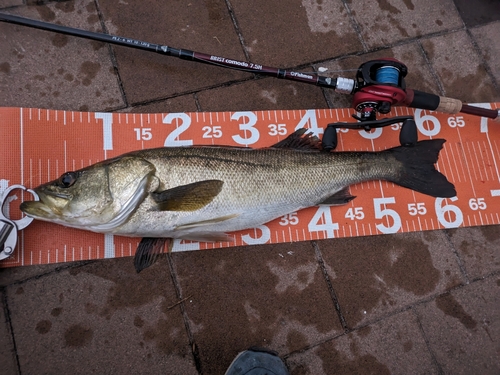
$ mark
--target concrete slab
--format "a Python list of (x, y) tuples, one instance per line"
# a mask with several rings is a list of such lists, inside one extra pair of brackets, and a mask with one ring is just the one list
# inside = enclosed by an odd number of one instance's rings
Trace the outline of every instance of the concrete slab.
[(300, 109), (306, 109), (327, 108), (327, 104), (321, 88), (291, 81), (278, 80), (271, 78), (248, 81), (243, 83), (201, 92), (197, 95), (202, 111), (237, 111), (241, 110)]
[(292, 355), (285, 360), (292, 374), (313, 374), (317, 375), (350, 374), (403, 374), (407, 373), (438, 374), (438, 369), (427, 347), (415, 314), (411, 310), (393, 316), (319, 345), (310, 350)]
[(8, 310), (6, 303), (6, 299), (3, 291), (0, 291), (0, 296), (2, 303), (2, 308), (0, 311), (0, 363), (2, 367), (2, 372), (5, 374), (19, 374), (15, 348), (12, 334), (9, 323), (9, 318), (5, 315)]
[(445, 90), (445, 96), (459, 99), (466, 102), (487, 102), (500, 100), (500, 91), (495, 88), (490, 77), (487, 72), (470, 38), (465, 31), (458, 31), (452, 33), (423, 40), (422, 45)]
[(71, 373), (78, 374), (118, 372), (123, 373), (140, 373), (145, 371), (153, 373), (178, 373), (197, 374), (179, 306), (172, 307), (177, 301), (165, 259), (141, 274), (136, 274), (130, 257), (98, 262), (83, 267), (66, 270), (50, 276), (38, 278), (19, 285), (12, 285), (6, 289), (19, 362), (22, 373)]
[(300, 65), (313, 61), (318, 61), (362, 50), (362, 46), (343, 2), (339, 0), (328, 1), (294, 0), (287, 1), (286, 6), (277, 7), (275, 3), (264, 0), (257, 0), (250, 2), (242, 0), (232, 0), (231, 4), (237, 16), (237, 21), (248, 53), (252, 61), (256, 63), (284, 68)]
[[(107, 48), (104, 44), (30, 28), (1, 22), (0, 27), (0, 50), (5, 51), (0, 58), (0, 106), (19, 106), (73, 110), (95, 111), (116, 109), (124, 106), (119, 86)], [(93, 2), (89, 0), (77, 0), (61, 3), (51, 3), (38, 6), (10, 9), (12, 14), (94, 31), (101, 31), (98, 16)]]
[(500, 228), (497, 226), (485, 226), (483, 227), (466, 228), (452, 229), (448, 230), (450, 240), (457, 251), (464, 265), (465, 270), (470, 280), (484, 277), (492, 273), (500, 271)]
[(162, 113), (185, 112), (195, 112), (199, 109), (196, 104), (196, 99), (192, 93), (187, 95), (180, 96), (173, 98), (152, 102), (148, 104), (134, 106), (123, 109), (122, 112), (147, 113)]
[(434, 231), (354, 238), (318, 242), (329, 275), (340, 304), (342, 313), (349, 327), (354, 328), (382, 318), (387, 315), (406, 308), (411, 305), (464, 283), (464, 279), (450, 245), (443, 232)]
[(500, 20), (500, 7), (497, 1), (493, 0), (481, 0), (472, 2), (465, 0), (453, 0), (464, 22), (468, 27), (473, 27), (490, 22)]
[(0, 0), (0, 9), (5, 8), (21, 5), (23, 5), (23, 0)]
[(500, 369), (498, 336), (500, 337), (500, 288), (500, 277), (496, 275), (476, 282), (443, 295), (434, 300), (419, 306), (416, 309), (430, 347), (444, 374), (498, 374)]
[(387, 45), (423, 35), (440, 32), (461, 27), (463, 23), (452, 0), (441, 0), (407, 1), (387, 0), (381, 1), (370, 0), (361, 2), (347, 1), (359, 26), (363, 40), (370, 49)]
[(498, 21), (490, 24), (472, 29), (470, 31), (476, 44), (480, 47), (480, 55), (497, 81), (497, 85), (500, 81), (500, 60), (496, 57), (500, 55), (500, 44), (498, 41), (498, 35), (500, 35), (500, 21)]
[[(137, 6), (124, 1), (116, 3), (104, 2), (100, 4), (108, 31), (112, 34), (128, 37), (144, 41), (245, 61), (245, 56), (224, 1), (218, 1), (198, 3), (180, 3), (173, 7), (174, 11), (168, 11), (163, 4), (153, 0), (141, 1), (140, 12)], [(193, 62), (172, 57), (162, 56), (147, 52), (134, 50), (123, 47), (115, 47), (115, 54), (128, 103), (133, 104), (199, 90), (235, 80), (251, 77), (250, 74)]]
[(222, 374), (238, 352), (253, 346), (265, 347), (277, 351), (282, 355), (308, 346), (337, 335), (343, 331), (320, 266), (310, 242), (241, 248), (223, 249), (181, 254), (175, 252), (172, 256), (183, 295), (192, 295), (192, 302), (185, 304), (194, 338), (198, 345), (202, 372), (208, 374)]

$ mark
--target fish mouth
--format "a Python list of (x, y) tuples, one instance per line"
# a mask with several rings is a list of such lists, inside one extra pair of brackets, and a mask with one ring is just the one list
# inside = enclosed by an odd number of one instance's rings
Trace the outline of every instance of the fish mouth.
[(41, 220), (52, 220), (59, 217), (62, 209), (68, 204), (73, 197), (71, 194), (68, 194), (56, 192), (35, 190), (35, 191), (39, 197), (39, 201), (26, 201), (20, 204), (20, 210), (28, 216)]

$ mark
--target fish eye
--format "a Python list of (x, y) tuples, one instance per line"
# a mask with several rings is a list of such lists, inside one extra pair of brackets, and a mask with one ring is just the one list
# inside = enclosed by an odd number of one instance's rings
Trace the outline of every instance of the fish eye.
[(72, 186), (77, 180), (77, 174), (74, 172), (66, 172), (68, 173), (64, 173), (62, 176), (61, 175), (57, 181), (57, 185), (62, 188), (68, 188)]

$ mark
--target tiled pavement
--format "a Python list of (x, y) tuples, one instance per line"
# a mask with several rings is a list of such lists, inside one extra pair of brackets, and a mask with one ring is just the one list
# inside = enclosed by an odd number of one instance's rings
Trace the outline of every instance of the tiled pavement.
[[(435, 374), (500, 374), (500, 227), (492, 226), (430, 232), (249, 247), (171, 254), (143, 273), (136, 275), (130, 258), (0, 270), (1, 315), (0, 322), (0, 366), (2, 374), (129, 374), (222, 374), (235, 355), (253, 344), (277, 350), (293, 374)], [(407, 64), (410, 72), (407, 81), (411, 87), (473, 102), (500, 101), (500, 4), (498, 0), (365, 0), (291, 0), (284, 2), (229, 0), (180, 1), (84, 0), (60, 1), (0, 0), (1, 11), (92, 30), (103, 31), (139, 39), (278, 67), (352, 69), (364, 61), (381, 56), (397, 57)], [(346, 97), (313, 86), (248, 74), (16, 26), (0, 23), (0, 105), (93, 111), (160, 112), (322, 108), (350, 106)]]

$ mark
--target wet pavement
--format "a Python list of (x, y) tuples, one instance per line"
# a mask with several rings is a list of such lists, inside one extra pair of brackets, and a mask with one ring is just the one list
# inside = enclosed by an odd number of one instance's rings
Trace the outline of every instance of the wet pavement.
[[(3, 374), (125, 374), (222, 374), (237, 353), (253, 345), (278, 351), (292, 374), (500, 374), (500, 226), (486, 226), (414, 233), (176, 253), (164, 257), (151, 268), (136, 275), (130, 258), (0, 269), (0, 366)], [(66, 1), (0, 0), (1, 11), (84, 29), (112, 33), (146, 41), (284, 68), (307, 70), (326, 67), (332, 70), (357, 68), (361, 62), (384, 56), (401, 59), (409, 67), (408, 86), (472, 102), (500, 102), (500, 6), (497, 0), (348, 1), (334, 0), (271, 2), (265, 0), (143, 1), (80, 0)], [(23, 27), (0, 22), (0, 105), (88, 111), (166, 112), (325, 108), (350, 107), (349, 98), (308, 84), (273, 79)]]

